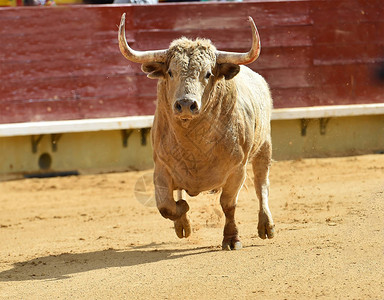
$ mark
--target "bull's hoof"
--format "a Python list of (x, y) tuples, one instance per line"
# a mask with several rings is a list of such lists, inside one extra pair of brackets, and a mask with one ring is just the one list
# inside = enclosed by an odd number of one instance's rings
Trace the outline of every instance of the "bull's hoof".
[(180, 239), (189, 237), (191, 233), (191, 227), (189, 219), (186, 214), (183, 214), (180, 218), (174, 221), (174, 226), (176, 234)]
[(225, 250), (229, 251), (232, 250), (238, 250), (242, 249), (242, 244), (237, 236), (234, 237), (226, 238), (225, 237), (222, 243), (222, 249)]
[(269, 216), (266, 214), (260, 213), (259, 216), (258, 230), (258, 234), (261, 239), (267, 239), (265, 238), (271, 239), (273, 238), (275, 234), (275, 230), (274, 228), (275, 226), (271, 217), (267, 217)]

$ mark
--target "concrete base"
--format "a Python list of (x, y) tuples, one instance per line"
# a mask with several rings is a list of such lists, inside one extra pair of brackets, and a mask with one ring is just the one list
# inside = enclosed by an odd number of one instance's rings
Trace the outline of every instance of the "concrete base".
[(36, 142), (40, 136), (26, 136), (4, 137), (0, 138), (0, 149), (1, 153), (0, 162), (0, 180), (4, 180), (33, 175), (39, 176), (43, 174), (50, 176), (65, 174), (80, 173), (98, 173), (119, 171), (147, 169), (153, 167), (152, 156), (152, 151), (149, 130), (143, 134), (141, 130), (132, 130), (127, 141), (126, 147), (123, 145), (124, 137), (123, 131), (119, 130), (75, 133), (64, 133), (56, 142), (52, 143), (52, 135), (43, 135), (41, 139), (37, 144), (35, 148), (36, 152), (33, 152), (33, 139)]
[[(147, 169), (153, 167), (152, 155), (149, 130), (111, 130), (94, 132), (67, 133), (59, 135), (0, 137), (0, 180), (21, 177), (28, 175), (52, 175), (83, 173), (94, 173), (118, 171)], [(315, 157), (343, 156), (384, 152), (384, 115), (371, 115), (369, 116), (343, 117), (324, 119), (312, 119), (308, 121), (296, 120), (272, 120), (273, 158), (277, 160), (295, 159)]]
[(273, 159), (279, 160), (321, 157), (344, 156), (377, 153), (384, 153), (384, 115), (369, 115), (367, 116), (341, 117), (336, 118), (308, 119), (306, 130), (303, 120), (280, 120), (272, 121)]

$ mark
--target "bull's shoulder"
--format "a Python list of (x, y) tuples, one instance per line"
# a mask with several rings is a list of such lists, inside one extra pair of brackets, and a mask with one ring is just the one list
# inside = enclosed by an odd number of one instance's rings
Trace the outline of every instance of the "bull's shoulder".
[(237, 103), (240, 108), (245, 108), (247, 112), (253, 114), (265, 113), (268, 115), (265, 117), (269, 118), (272, 108), (272, 99), (269, 87), (265, 79), (259, 74), (255, 72), (249, 68), (245, 66), (241, 66), (241, 69), (238, 75), (234, 79), (234, 85), (236, 89), (237, 93)]
[(239, 73), (235, 78), (234, 85), (237, 91), (236, 108), (236, 118), (238, 126), (238, 133), (240, 144), (243, 144), (243, 149), (258, 149), (268, 137), (270, 133), (270, 121), (272, 109), (272, 99), (268, 84), (262, 76), (245, 66), (241, 66), (241, 69)]
[(256, 88), (257, 89), (264, 89), (269, 91), (269, 87), (265, 79), (258, 73), (254, 71), (248, 67), (244, 65), (240, 66), (240, 71), (238, 75), (234, 78), (236, 86), (248, 87), (248, 88), (252, 89)]

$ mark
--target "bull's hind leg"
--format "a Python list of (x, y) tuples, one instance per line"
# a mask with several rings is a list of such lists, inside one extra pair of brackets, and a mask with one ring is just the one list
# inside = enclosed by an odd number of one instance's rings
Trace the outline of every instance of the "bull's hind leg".
[(159, 211), (162, 216), (171, 220), (174, 221), (174, 226), (176, 234), (179, 238), (188, 237), (191, 233), (191, 229), (190, 222), (187, 216), (187, 213), (189, 209), (189, 205), (185, 200), (181, 199), (182, 193), (178, 193), (178, 200), (176, 203), (173, 196), (172, 180), (166, 169), (160, 166), (156, 165), (155, 168), (154, 177), (155, 193), (156, 203)]
[(254, 175), (254, 183), (258, 200), (260, 208), (259, 212), (258, 233), (259, 237), (263, 239), (268, 238), (270, 239), (274, 237), (274, 225), (271, 212), (268, 205), (269, 189), (269, 171), (271, 163), (272, 148), (270, 142), (265, 142), (258, 153), (254, 158), (252, 163)]
[(246, 173), (244, 168), (243, 168), (237, 172), (229, 177), (227, 181), (222, 190), (222, 193), (220, 199), (220, 203), (226, 218), (225, 223), (224, 232), (223, 234), (224, 236), (222, 244), (222, 250), (238, 250), (242, 248), (242, 245), (239, 238), (238, 233), (238, 229), (235, 220), (235, 211), (239, 193), (242, 186), (244, 182)]

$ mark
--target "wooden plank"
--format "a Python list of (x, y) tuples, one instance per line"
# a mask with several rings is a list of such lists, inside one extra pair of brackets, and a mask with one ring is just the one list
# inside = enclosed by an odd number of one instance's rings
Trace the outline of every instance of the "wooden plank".
[(318, 106), (339, 105), (370, 103), (383, 103), (384, 99), (383, 86), (368, 86), (357, 89), (352, 89), (348, 86), (339, 86), (334, 86), (305, 87), (299, 88), (276, 88), (272, 89), (272, 95), (274, 102), (274, 108), (288, 108), (299, 107)]
[[(138, 32), (135, 37), (135, 41), (132, 45), (132, 49), (141, 50), (166, 49), (173, 40), (185, 36), (192, 39), (199, 37), (210, 39), (218, 49), (222, 50), (231, 51), (238, 49), (243, 51), (249, 49), (251, 41), (251, 32), (249, 27), (245, 29), (231, 29), (230, 33), (220, 29), (208, 29), (198, 28), (180, 31), (169, 30), (147, 31), (142, 30)], [(260, 28), (259, 31), (263, 50), (266, 47), (299, 47), (312, 45), (311, 36), (311, 27), (307, 26), (291, 26), (289, 27), (267, 28)]]
[(0, 59), (6, 61), (19, 61), (26, 62), (42, 60), (47, 60), (53, 62), (53, 63), (61, 60), (76, 59), (85, 61), (90, 60), (101, 60), (109, 56), (116, 56), (119, 52), (116, 36), (115, 35), (108, 40), (94, 40), (89, 43), (90, 37), (87, 37), (88, 42), (84, 42), (81, 38), (61, 43), (53, 40), (47, 40), (40, 42), (36, 41), (34, 37), (30, 36), (17, 38), (2, 39), (2, 43), (0, 46)]
[(40, 77), (34, 80), (24, 81), (21, 85), (19, 81), (11, 80), (2, 83), (0, 90), (2, 96), (0, 102), (13, 100), (30, 101), (53, 100), (60, 99), (79, 100), (83, 98), (92, 97), (98, 98), (110, 95), (125, 95), (138, 96), (139, 92), (137, 88), (137, 84), (141, 79), (142, 76), (130, 76), (125, 75), (106, 76), (102, 75), (84, 76), (49, 77)]
[(53, 101), (20, 101), (0, 102), (0, 110), (3, 112), (0, 116), (0, 123), (4, 124), (9, 123), (26, 122), (26, 120), (33, 121), (56, 120), (58, 116), (62, 119), (81, 119), (82, 115), (79, 111), (79, 102), (64, 100), (57, 100)]
[(193, 3), (175, 4), (160, 4), (153, 6), (134, 6), (135, 21), (135, 29), (153, 29), (157, 30), (172, 29), (179, 31), (198, 28), (218, 29), (220, 30), (249, 27), (246, 21), (248, 16), (252, 16), (259, 27), (302, 25), (307, 25), (312, 23), (310, 16), (310, 9), (308, 2), (286, 1), (272, 2), (264, 1), (258, 2), (245, 2), (238, 5), (240, 3), (219, 3), (215, 2), (194, 4)]
[(82, 101), (68, 100), (42, 101), (23, 102), (25, 101), (0, 102), (0, 110), (3, 112), (0, 116), (0, 124), (27, 122), (24, 120), (29, 120), (32, 122), (43, 121), (68, 120), (90, 118), (121, 117), (126, 116), (149, 115), (153, 115), (155, 110), (155, 104), (156, 98), (150, 97), (127, 97), (122, 99), (122, 98), (82, 99)]
[(295, 87), (293, 88), (275, 88), (271, 90), (273, 100), (273, 104), (275, 108), (287, 108), (300, 107), (315, 106), (320, 104), (319, 98), (314, 91), (312, 87), (305, 87), (299, 88)]
[(155, 107), (156, 97), (146, 96), (142, 96), (140, 97), (114, 98), (96, 99), (86, 99), (81, 102), (82, 103), (81, 110), (82, 118), (92, 118), (115, 117), (131, 116), (146, 115), (153, 115), (155, 111)]
[(362, 64), (369, 63), (375, 63), (380, 62), (384, 60), (384, 43), (382, 44), (364, 43), (366, 44), (346, 44), (342, 45), (338, 44), (332, 45), (315, 45), (313, 50), (314, 60), (314, 65), (337, 65), (341, 64), (345, 65), (358, 63)]
[[(100, 6), (79, 5), (75, 6), (46, 7), (22, 7), (1, 9), (0, 20), (0, 35), (20, 34), (25, 35), (42, 35), (43, 31), (47, 35), (56, 34), (54, 41), (60, 39), (63, 33), (66, 40), (69, 33), (74, 37), (103, 32), (108, 31), (117, 31), (117, 26), (120, 22), (120, 18), (123, 13), (127, 14), (126, 22), (128, 28), (133, 28), (133, 22), (134, 18), (132, 6)], [(71, 30), (72, 28), (78, 30)]]
[[(266, 47), (262, 46), (261, 54), (259, 58), (253, 63), (248, 66), (255, 70), (266, 69), (300, 68), (304, 68), (312, 65), (313, 59), (313, 55), (312, 51), (313, 47), (309, 46), (289, 47)], [(234, 51), (240, 51), (243, 49), (234, 49)]]
[(342, 65), (328, 65), (314, 66), (308, 69), (308, 79), (312, 86), (347, 86), (359, 88), (363, 86), (371, 86), (373, 89), (378, 83), (375, 78), (375, 70), (376, 72), (375, 64), (361, 64), (357, 62), (352, 64)]
[(357, 24), (365, 22), (383, 22), (384, 8), (383, 4), (381, 0), (371, 0), (367, 1), (357, 0), (337, 0), (335, 1), (314, 1), (311, 5), (312, 9), (311, 16), (315, 24), (320, 24), (339, 23), (337, 24), (348, 23)]
[(329, 44), (335, 44), (348, 45), (363, 44), (367, 43), (380, 44), (384, 43), (384, 22), (372, 22), (360, 23), (354, 22), (352, 23), (337, 23), (317, 24), (314, 27), (313, 37), (314, 43), (318, 45)]
[(292, 88), (294, 87), (298, 88), (309, 87), (311, 86), (309, 79), (308, 68), (288, 68), (286, 69), (271, 69), (257, 70), (266, 80), (272, 89), (279, 88)]
[(57, 61), (45, 60), (39, 60), (26, 62), (24, 61), (13, 61), (4, 63), (0, 65), (0, 73), (7, 74), (7, 82), (14, 81), (18, 82), (23, 81), (36, 80), (39, 78), (69, 77), (67, 78), (78, 77), (96, 76), (105, 76), (105, 78), (116, 76), (125, 75), (134, 76), (141, 75), (140, 65), (136, 64), (130, 63), (122, 57), (114, 56), (99, 60), (83, 60), (74, 58), (62, 59)]

